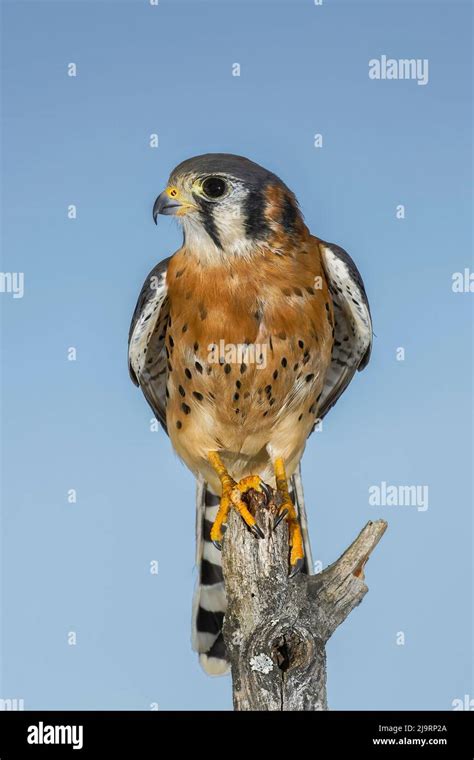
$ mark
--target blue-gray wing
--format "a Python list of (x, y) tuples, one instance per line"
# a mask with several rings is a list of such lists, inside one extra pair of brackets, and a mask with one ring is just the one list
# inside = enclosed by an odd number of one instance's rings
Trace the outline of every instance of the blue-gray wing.
[(166, 402), (167, 362), (165, 342), (169, 316), (169, 305), (167, 295), (166, 275), (169, 258), (160, 262), (149, 274), (141, 290), (133, 315), (129, 331), (128, 350), (129, 371), (132, 381), (139, 386), (157, 418), (166, 432)]
[(372, 346), (372, 323), (369, 303), (362, 278), (352, 258), (341, 248), (335, 244), (319, 241), (323, 264), (334, 306), (335, 332), (331, 363), (326, 374), (325, 382), (319, 403), (318, 418), (322, 419), (345, 391), (357, 370), (362, 371), (369, 362)]

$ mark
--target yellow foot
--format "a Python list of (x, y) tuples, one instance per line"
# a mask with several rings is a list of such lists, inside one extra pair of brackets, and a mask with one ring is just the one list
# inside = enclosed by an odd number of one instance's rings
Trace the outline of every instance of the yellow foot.
[(273, 525), (274, 530), (282, 520), (286, 519), (288, 523), (290, 552), (290, 577), (294, 576), (301, 571), (304, 565), (304, 557), (303, 538), (297, 513), (294, 505), (289, 497), (288, 484), (283, 460), (279, 457), (274, 464), (274, 468), (277, 490), (282, 498), (282, 503)]
[(210, 463), (220, 478), (222, 491), (219, 509), (211, 529), (210, 537), (216, 548), (222, 549), (223, 527), (227, 520), (230, 509), (234, 507), (255, 536), (263, 539), (264, 534), (242, 499), (243, 495), (252, 489), (266, 494), (265, 485), (259, 476), (250, 476), (242, 479), (238, 483), (231, 478), (217, 452), (209, 452), (208, 457)]

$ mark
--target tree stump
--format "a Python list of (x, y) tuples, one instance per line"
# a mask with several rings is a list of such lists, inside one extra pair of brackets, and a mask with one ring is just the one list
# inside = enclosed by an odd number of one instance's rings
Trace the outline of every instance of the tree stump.
[(369, 522), (339, 559), (317, 575), (300, 574), (293, 578), (288, 577), (289, 567), (288, 528), (284, 519), (273, 532), (272, 527), (278, 507), (278, 495), (274, 492), (267, 504), (263, 495), (250, 491), (246, 500), (266, 537), (257, 540), (234, 510), (230, 514), (224, 541), (222, 560), (227, 599), (227, 608), (223, 632), (231, 663), (234, 710), (299, 711), (327, 710), (325, 645), (335, 630), (362, 600), (368, 590), (364, 580), (364, 565), (388, 526), (384, 520)]

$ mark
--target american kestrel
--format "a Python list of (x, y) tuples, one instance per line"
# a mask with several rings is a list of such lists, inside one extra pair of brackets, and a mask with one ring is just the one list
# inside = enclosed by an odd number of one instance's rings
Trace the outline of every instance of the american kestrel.
[(261, 491), (267, 483), (279, 491), (282, 504), (276, 520), (287, 519), (290, 539), (289, 560), (290, 575), (302, 569), (311, 573), (311, 558), (299, 464), (309, 435), (345, 390), (357, 370), (362, 370), (369, 362), (372, 340), (371, 315), (363, 281), (352, 259), (342, 248), (313, 237), (306, 226), (295, 196), (276, 175), (246, 158), (227, 154), (207, 154), (186, 160), (172, 171), (167, 188), (156, 199), (152, 215), (174, 215), (185, 231), (181, 249), (160, 263), (148, 275), (135, 308), (129, 334), (129, 372), (169, 436), (175, 451), (197, 478), (197, 556), (199, 579), (193, 610), (193, 644), (207, 673), (219, 674), (228, 670), (222, 627), (226, 604), (219, 550), (229, 509), (236, 509), (257, 538), (263, 535), (242, 497), (251, 487)]

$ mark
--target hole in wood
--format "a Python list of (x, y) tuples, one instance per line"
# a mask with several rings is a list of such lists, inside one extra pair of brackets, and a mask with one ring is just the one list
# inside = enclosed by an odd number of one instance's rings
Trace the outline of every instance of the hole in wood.
[(286, 672), (292, 668), (303, 664), (306, 654), (306, 643), (298, 635), (293, 632), (289, 632), (275, 639), (272, 645), (272, 655), (274, 661), (282, 672)]

